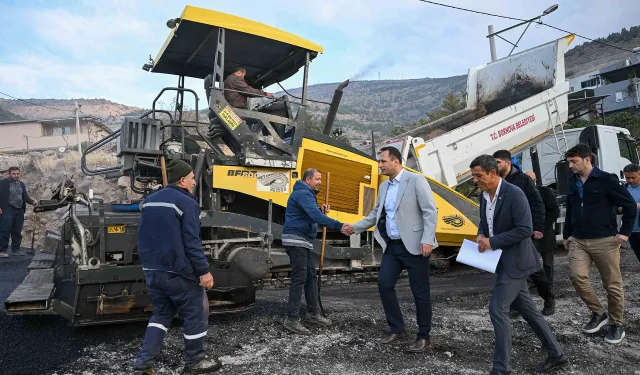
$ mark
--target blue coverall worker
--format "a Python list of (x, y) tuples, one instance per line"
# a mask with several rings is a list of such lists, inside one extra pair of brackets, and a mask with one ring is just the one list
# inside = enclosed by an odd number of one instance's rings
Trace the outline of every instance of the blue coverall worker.
[(209, 304), (205, 289), (213, 286), (214, 282), (207, 259), (203, 251), (200, 235), (200, 218), (199, 205), (191, 191), (195, 185), (194, 174), (189, 164), (181, 160), (173, 160), (166, 166), (168, 185), (148, 196), (143, 202), (138, 237), (138, 252), (152, 297), (153, 314), (148, 324), (142, 347), (138, 355), (134, 368), (137, 374), (154, 374), (153, 368), (156, 358), (161, 351), (164, 338), (177, 312), (184, 318), (184, 350), (185, 373), (209, 373), (218, 369), (223, 365), (216, 359), (210, 359), (205, 356), (205, 338), (207, 331), (209, 312)]

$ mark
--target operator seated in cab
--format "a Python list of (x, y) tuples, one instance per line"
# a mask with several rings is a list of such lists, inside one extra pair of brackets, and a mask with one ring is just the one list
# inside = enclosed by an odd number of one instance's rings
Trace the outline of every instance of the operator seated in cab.
[[(237, 108), (248, 109), (247, 98), (263, 96), (274, 97), (273, 94), (249, 86), (245, 80), (246, 73), (246, 69), (242, 67), (239, 67), (224, 80), (224, 96), (228, 103), (233, 107)], [(205, 88), (207, 91), (207, 96), (209, 101), (211, 86), (212, 88), (212, 75), (210, 74), (205, 79)]]

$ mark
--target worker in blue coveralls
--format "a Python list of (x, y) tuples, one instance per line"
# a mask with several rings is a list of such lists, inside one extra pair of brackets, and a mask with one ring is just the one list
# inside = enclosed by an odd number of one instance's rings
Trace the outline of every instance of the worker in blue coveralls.
[(199, 204), (191, 193), (195, 183), (194, 174), (189, 164), (181, 160), (173, 160), (166, 166), (168, 186), (148, 196), (143, 203), (138, 238), (138, 251), (146, 278), (146, 282), (152, 295), (153, 315), (149, 322), (142, 347), (138, 355), (134, 368), (136, 374), (152, 375), (155, 360), (161, 350), (164, 338), (177, 311), (184, 317), (184, 350), (185, 373), (210, 373), (219, 369), (222, 365), (218, 360), (206, 357), (204, 345), (208, 327), (209, 305), (205, 289), (213, 287), (214, 281), (209, 269), (208, 261), (203, 251), (200, 235), (200, 219)]

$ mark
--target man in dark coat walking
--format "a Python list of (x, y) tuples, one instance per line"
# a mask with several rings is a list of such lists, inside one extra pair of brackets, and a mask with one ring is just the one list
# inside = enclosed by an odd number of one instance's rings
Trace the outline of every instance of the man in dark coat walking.
[[(543, 264), (543, 268), (549, 282), (553, 285), (554, 275), (554, 251), (556, 247), (556, 242), (554, 225), (560, 214), (560, 210), (557, 202), (555, 193), (551, 188), (543, 186), (536, 186), (542, 198), (545, 208), (545, 220), (543, 236), (541, 239), (535, 240), (533, 242), (542, 257)], [(537, 182), (537, 177), (534, 172), (530, 171), (524, 172), (533, 180), (534, 184)]]
[(26, 204), (34, 205), (34, 201), (28, 196), (25, 184), (20, 179), (21, 174), (19, 167), (13, 166), (8, 169), (9, 177), (4, 179), (0, 180), (0, 257), (8, 257), (7, 250), (8, 250), (9, 238), (11, 238), (11, 243), (12, 255), (25, 255), (20, 249), (22, 238), (21, 234), (24, 222), (24, 214), (26, 210)]
[[(533, 226), (533, 240), (543, 239), (545, 227), (545, 207), (542, 199), (532, 179), (521, 171), (516, 165), (512, 165), (510, 152), (506, 150), (499, 150), (493, 154), (499, 168), (499, 175), (506, 181), (518, 187), (524, 192), (529, 204)], [(555, 313), (555, 296), (552, 290), (550, 282), (542, 268), (529, 276), (536, 288), (540, 296), (544, 301), (543, 315), (547, 316)], [(510, 316), (517, 317), (517, 312), (513, 309)]]

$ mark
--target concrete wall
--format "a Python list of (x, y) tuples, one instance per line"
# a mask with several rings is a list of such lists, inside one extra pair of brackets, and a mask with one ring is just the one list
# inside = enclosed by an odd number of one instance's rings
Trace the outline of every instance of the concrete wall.
[[(603, 95), (608, 95), (610, 96), (604, 99), (604, 109), (605, 113), (618, 111), (633, 108), (638, 105), (638, 97), (637, 84), (640, 83), (640, 79), (634, 78), (635, 79), (622, 81), (595, 88), (594, 92), (596, 96)], [(628, 88), (631, 83), (633, 86), (633, 90), (629, 93)], [(619, 100), (621, 95), (621, 100)]]
[[(42, 126), (38, 121), (33, 122), (24, 122), (13, 124), (0, 124), (0, 152), (4, 152), (30, 150), (46, 149), (57, 148), (62, 146), (67, 147), (71, 147), (77, 144), (76, 134), (64, 136), (43, 136)], [(88, 141), (88, 135), (85, 133), (80, 133), (80, 142)]]

